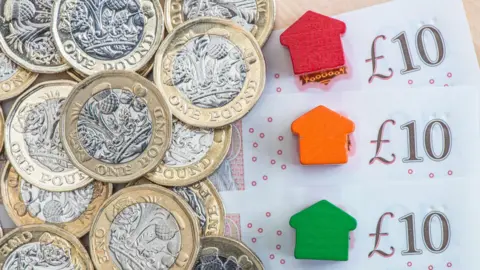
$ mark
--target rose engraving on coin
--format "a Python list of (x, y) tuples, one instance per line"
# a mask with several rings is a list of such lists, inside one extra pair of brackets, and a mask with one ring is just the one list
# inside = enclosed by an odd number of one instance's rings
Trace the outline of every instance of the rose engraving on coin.
[(256, 254), (255, 254), (243, 243), (228, 237), (218, 236), (212, 237), (205, 237), (201, 239), (202, 248), (200, 252), (193, 270), (204, 270), (208, 269), (223, 270), (237, 269), (248, 270), (263, 270), (264, 268), (262, 263)]
[(116, 264), (121, 269), (169, 269), (174, 263), (180, 250), (181, 240), (181, 236), (179, 226), (177, 222), (170, 212), (156, 204), (150, 203), (139, 203), (127, 207), (120, 212), (114, 219), (110, 228), (111, 235), (109, 245), (110, 253)]
[(36, 85), (17, 99), (11, 110), (7, 119), (7, 126), (11, 127), (5, 132), (6, 152), (13, 165), (22, 178), (40, 188), (51, 191), (70, 191), (84, 186), (94, 180), (73, 166), (60, 139), (59, 128), (60, 112), (65, 103), (65, 99), (69, 94), (75, 83), (71, 81), (50, 81)]
[(214, 129), (202, 129), (188, 126), (177, 119), (173, 119), (173, 128), (172, 141), (170, 147), (167, 151), (163, 160), (165, 165), (174, 167), (187, 166), (200, 161), (207, 153), (214, 141)]
[(146, 148), (152, 137), (152, 118), (148, 110), (145, 98), (146, 92), (141, 91), (137, 91), (138, 95), (128, 90), (116, 89), (109, 88), (101, 91), (87, 100), (82, 109), (77, 126), (80, 143), (91, 157), (107, 163), (120, 164), (128, 162), (138, 157)]
[(63, 192), (53, 192), (42, 190), (25, 181), (21, 181), (21, 195), (22, 199), (25, 204), (30, 215), (38, 218), (49, 223), (62, 223), (69, 222), (79, 217), (87, 208), (92, 201), (94, 190), (94, 184), (91, 183), (84, 187), (73, 191)]
[[(183, 187), (172, 187), (171, 190), (184, 199), (194, 212), (199, 222), (202, 236), (210, 236), (223, 235), (224, 228), (225, 214), (224, 207), (220, 196), (210, 180), (206, 179), (204, 180), (189, 186)], [(146, 184), (152, 184), (152, 182), (145, 178), (141, 178), (131, 182), (126, 187)]]
[(87, 1), (67, 0), (61, 9), (59, 31), (71, 33), (75, 41), (82, 50), (94, 58), (104, 60), (115, 60), (125, 56), (134, 50), (139, 43), (142, 37), (145, 22), (156, 14), (155, 13), (152, 2), (146, 2), (142, 7), (138, 0), (97, 0)]
[(185, 0), (183, 6), (183, 13), (186, 19), (189, 20), (195, 19), (201, 17), (217, 17), (232, 20), (246, 29), (246, 30), (251, 31), (255, 24), (257, 17), (257, 4), (255, 0), (242, 0), (226, 1), (204, 0)]
[(9, 58), (0, 50), (0, 101), (8, 99), (13, 97), (19, 94), (24, 90), (29, 87), (31, 83), (35, 80), (38, 74), (32, 73), (20, 67), (14, 62)]
[(1, 0), (0, 3), (3, 7), (3, 13), (0, 19), (2, 25), (0, 28), (0, 39), (3, 50), (13, 59), (18, 63), (28, 69), (39, 72), (51, 73), (65, 71), (67, 67), (55, 46), (51, 30), (51, 14), (54, 0)]
[(136, 71), (145, 68), (157, 49), (163, 37), (164, 26), (163, 21), (163, 12), (159, 0), (90, 0), (86, 1), (76, 0), (60, 0), (55, 3), (53, 17), (54, 39), (63, 57), (77, 70), (83, 74), (90, 75), (103, 70), (127, 70)]
[(70, 170), (74, 168), (67, 156), (60, 141), (58, 126), (60, 110), (66, 98), (60, 96), (58, 92), (51, 91), (44, 96), (43, 101), (36, 103), (27, 103), (19, 108), (16, 120), (12, 127), (19, 133), (23, 134), (24, 143), (30, 157), (40, 165), (53, 172), (61, 172)]
[(93, 270), (93, 266), (87, 252), (78, 239), (66, 231), (57, 227), (49, 225), (28, 225), (14, 229), (0, 240), (0, 245), (3, 249), (0, 253), (0, 268), (6, 270), (39, 270), (44, 269), (61, 270)]
[(198, 18), (181, 25), (172, 32), (158, 50), (154, 67), (154, 79), (160, 91), (165, 95), (174, 116), (183, 122), (193, 126), (214, 128), (230, 124), (243, 117), (255, 104), (261, 95), (265, 86), (266, 76), (265, 63), (261, 49), (257, 42), (251, 34), (230, 21), (214, 18)]
[(9, 255), (4, 265), (3, 269), (7, 270), (28, 269), (57, 269), (74, 270), (75, 266), (67, 252), (51, 243), (45, 242), (35, 242), (24, 245), (17, 249)]
[(127, 187), (121, 190), (108, 199), (104, 204), (101, 211), (96, 215), (90, 234), (90, 248), (94, 264), (97, 269), (120, 269), (124, 270), (141, 269), (149, 270), (166, 269), (176, 270), (185, 269), (192, 269), (199, 250), (200, 234), (198, 221), (187, 203), (179, 196), (170, 190), (156, 185), (147, 184)]
[(93, 182), (84, 187), (72, 191), (58, 192), (53, 192), (41, 189), (23, 180), (9, 162), (6, 162), (0, 184), (3, 202), (3, 204), (8, 214), (17, 226), (36, 224), (51, 224), (64, 229), (78, 237), (81, 237), (89, 231), (93, 218), (99, 210), (102, 204), (112, 193), (112, 185), (96, 181)]
[(91, 76), (79, 83), (68, 97), (60, 118), (61, 140), (73, 164), (83, 172), (97, 180), (112, 183), (124, 183), (139, 178), (155, 168), (162, 160), (171, 140), (172, 117), (165, 99), (151, 82), (136, 73), (125, 71), (105, 71)]
[(167, 29), (170, 33), (175, 28), (185, 22), (203, 17), (214, 17), (229, 20), (240, 26), (247, 31), (251, 32), (262, 46), (265, 43), (272, 31), (275, 19), (275, 0), (166, 0), (165, 4), (166, 16), (166, 23)]
[(239, 93), (242, 90), (248, 70), (248, 66), (239, 48), (226, 38), (219, 36), (205, 34), (201, 36), (191, 39), (177, 54), (174, 60), (172, 82), (194, 105), (204, 108), (215, 108), (223, 106), (233, 100)]

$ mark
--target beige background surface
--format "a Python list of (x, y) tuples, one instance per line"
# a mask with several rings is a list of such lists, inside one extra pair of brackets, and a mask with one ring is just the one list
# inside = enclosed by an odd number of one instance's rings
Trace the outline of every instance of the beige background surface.
[[(308, 10), (310, 10), (331, 16), (354, 10), (363, 8), (382, 3), (389, 2), (388, 0), (276, 0), (277, 6), (277, 17), (275, 29), (282, 29), (289, 26)], [(477, 56), (480, 62), (480, 0), (463, 0), (471, 31), (474, 40)], [(402, 0), (394, 0), (398, 2)]]

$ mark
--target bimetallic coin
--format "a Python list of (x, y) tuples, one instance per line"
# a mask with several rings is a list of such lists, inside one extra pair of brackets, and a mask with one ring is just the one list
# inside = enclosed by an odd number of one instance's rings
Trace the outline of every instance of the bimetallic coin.
[(64, 71), (69, 68), (68, 66), (57, 50), (54, 43), (51, 28), (51, 14), (54, 0), (0, 0), (0, 45), (4, 53), (16, 63), (28, 70), (39, 73), (58, 73)]
[[(88, 76), (74, 69), (70, 69), (65, 72), (71, 77), (71, 78), (78, 82), (82, 81), (83, 80), (88, 77)], [(152, 59), (145, 67), (137, 71), (137, 73), (144, 77), (147, 77), (150, 72), (152, 71), (153, 67), (154, 59)]]
[(168, 269), (176, 270), (181, 269), (192, 269), (198, 254), (200, 246), (200, 230), (196, 218), (187, 203), (172, 191), (156, 185), (142, 185), (123, 189), (108, 199), (95, 219), (90, 234), (90, 250), (94, 264), (97, 269), (140, 269), (145, 270)]
[(215, 237), (205, 237), (201, 239), (201, 244), (202, 248), (200, 252), (194, 267), (193, 270), (216, 269), (233, 269), (256, 270), (263, 270), (264, 267), (261, 261), (253, 251), (251, 250), (243, 243), (230, 238), (214, 236)]
[(60, 0), (55, 2), (52, 23), (55, 42), (62, 55), (72, 67), (84, 74), (89, 75), (106, 70), (123, 70), (136, 71), (146, 66), (153, 57), (161, 42), (164, 32), (163, 11), (159, 0), (91, 0), (87, 1), (77, 0)]
[[(201, 231), (201, 236), (224, 236), (225, 218), (225, 210), (220, 196), (213, 184), (207, 179), (186, 187), (172, 187), (170, 189), (183, 198), (189, 205), (198, 219)], [(141, 185), (146, 184), (154, 184), (146, 178), (141, 178), (129, 183), (127, 186)]]
[(166, 39), (157, 53), (154, 69), (154, 79), (159, 89), (167, 99), (173, 114), (182, 121), (193, 126), (202, 127), (220, 127), (231, 123), (243, 117), (254, 105), (262, 94), (265, 84), (265, 62), (259, 45), (251, 34), (231, 22), (222, 19), (210, 18), (201, 18), (190, 21), (175, 29)]
[(77, 169), (72, 163), (64, 149), (64, 145), (60, 141), (59, 129), (60, 113), (66, 98), (72, 90), (75, 83), (71, 81), (60, 80), (56, 81), (49, 81), (36, 85), (17, 99), (10, 112), (7, 119), (7, 129), (5, 133), (5, 150), (12, 165), (23, 179), (40, 188), (50, 191), (70, 191), (84, 186), (93, 181), (93, 179)]
[(184, 186), (192, 184), (199, 181), (212, 174), (220, 165), (224, 159), (230, 147), (232, 129), (230, 125), (221, 128), (213, 129), (206, 129), (190, 126), (173, 117), (173, 127), (172, 140), (170, 146), (165, 155), (162, 162), (158, 164), (154, 170), (145, 176), (150, 180), (158, 184), (168, 186)]
[(30, 86), (34, 82), (38, 75), (37, 73), (33, 73), (24, 69), (20, 67), (14, 62), (8, 58), (5, 54), (0, 51), (0, 101), (12, 98), (18, 95)]
[(68, 231), (77, 237), (81, 237), (86, 234), (89, 230), (94, 217), (100, 209), (100, 207), (107, 198), (111, 196), (112, 192), (112, 185), (110, 184), (94, 181), (86, 186), (72, 191), (62, 192), (52, 192), (41, 189), (25, 181), (19, 176), (11, 165), (7, 163), (4, 169), (1, 181), (1, 191), (3, 199), (3, 203), (9, 215), (17, 226), (40, 224), (49, 224), (57, 226)]
[(154, 84), (136, 73), (124, 71), (107, 71), (89, 77), (78, 84), (67, 99), (61, 117), (61, 139), (68, 155), (76, 167), (97, 180), (115, 183), (124, 183), (140, 177), (155, 168), (162, 159), (170, 143), (172, 124), (172, 117), (167, 104)]
[(262, 46), (266, 42), (272, 31), (274, 26), (276, 10), (275, 9), (275, 0), (231, 0), (227, 1), (209, 0), (166, 0), (165, 7), (166, 27), (169, 32), (186, 21), (202, 17), (216, 17), (230, 20), (241, 26), (246, 30), (251, 32)]
[(19, 269), (26, 270), (43, 269), (94, 270), (93, 265), (86, 250), (80, 242), (75, 236), (64, 230), (54, 226), (48, 225), (29, 225), (15, 229), (0, 239), (0, 268), (4, 270), (15, 270)]

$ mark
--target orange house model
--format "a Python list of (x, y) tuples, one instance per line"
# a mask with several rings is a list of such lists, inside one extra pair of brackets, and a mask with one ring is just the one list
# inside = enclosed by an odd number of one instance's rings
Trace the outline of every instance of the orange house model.
[(291, 57), (295, 74), (298, 75), (325, 70), (338, 68), (345, 65), (345, 57), (341, 37), (346, 31), (346, 24), (339, 20), (335, 19), (310, 11), (308, 11), (296, 22), (287, 29), (280, 37), (280, 42), (290, 50)]
[(291, 126), (292, 132), (299, 137), (299, 144), (300, 162), (304, 165), (327, 164), (344, 164), (348, 162), (348, 134), (354, 132), (355, 126), (352, 121), (331, 110), (324, 106), (318, 106), (300, 117), (293, 122)]

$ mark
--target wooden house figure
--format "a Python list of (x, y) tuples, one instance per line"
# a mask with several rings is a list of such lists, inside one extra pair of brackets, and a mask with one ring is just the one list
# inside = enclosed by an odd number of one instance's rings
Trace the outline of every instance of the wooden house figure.
[(308, 11), (296, 22), (289, 27), (280, 37), (280, 42), (290, 50), (294, 72), (297, 75), (338, 68), (345, 65), (345, 57), (341, 37), (346, 31), (346, 26), (344, 22), (310, 11)]
[(341, 209), (326, 200), (322, 200), (298, 213), (292, 216), (290, 220), (290, 226), (296, 229), (296, 242), (294, 254), (296, 259), (332, 260), (335, 261), (347, 261), (349, 248), (349, 233), (356, 229), (357, 223), (355, 219)]
[(348, 150), (349, 140), (348, 135), (355, 131), (355, 124), (350, 120), (331, 110), (324, 106), (318, 106), (300, 117), (293, 122), (291, 126), (292, 132), (299, 137), (299, 145), (300, 163), (304, 165), (327, 164), (344, 164), (348, 162)]

